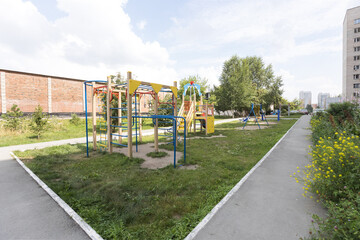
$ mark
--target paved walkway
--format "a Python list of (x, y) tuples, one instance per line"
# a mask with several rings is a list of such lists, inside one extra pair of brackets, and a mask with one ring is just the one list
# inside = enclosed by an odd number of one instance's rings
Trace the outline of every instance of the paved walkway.
[(200, 240), (223, 239), (232, 240), (230, 239), (259, 240), (263, 239), (270, 240), (285, 240), (298, 239), (307, 235), (311, 225), (311, 217), (313, 213), (323, 216), (326, 211), (314, 200), (302, 196), (303, 191), (302, 184), (296, 182), (290, 175), (297, 170), (297, 166), (303, 168), (308, 162), (310, 158), (308, 154), (308, 147), (311, 143), (309, 139), (310, 130), (308, 131), (310, 116), (303, 116), (261, 164), (242, 184), (234, 193), (218, 210), (211, 218), (211, 213), (204, 219), (210, 219), (207, 223), (203, 220), (186, 239)]
[[(86, 138), (79, 138), (75, 139), (71, 139), (48, 142), (12, 146), (0, 148), (0, 239), (69, 239), (73, 240), (80, 239), (89, 239), (88, 235), (77, 225), (73, 219), (69, 217), (59, 205), (50, 197), (10, 155), (10, 152), (17, 150), (41, 149), (47, 147), (61, 145), (70, 143), (73, 144), (86, 142)], [(236, 121), (237, 119), (216, 120), (215, 124), (227, 122)], [(153, 134), (153, 129), (143, 131), (144, 136)], [(90, 142), (93, 139), (89, 138)]]
[(88, 235), (80, 228), (78, 224), (63, 211), (59, 206), (25, 171), (10, 155), (9, 152), (1, 148), (0, 151), (0, 239), (89, 239)]

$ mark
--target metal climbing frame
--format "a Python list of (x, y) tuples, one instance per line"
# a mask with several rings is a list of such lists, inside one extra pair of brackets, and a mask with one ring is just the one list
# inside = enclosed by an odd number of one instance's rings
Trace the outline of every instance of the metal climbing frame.
[[(93, 115), (93, 149), (97, 150), (96, 119), (96, 110), (99, 104), (95, 104), (96, 94), (102, 97), (102, 102), (100, 99), (99, 122), (100, 140), (98, 143), (101, 150), (105, 150), (111, 153), (113, 146), (128, 147), (128, 156), (132, 157), (133, 134), (135, 135), (136, 153), (138, 149), (139, 136), (141, 141), (142, 118), (153, 118), (154, 128), (155, 151), (158, 151), (158, 136), (164, 136), (173, 140), (168, 143), (174, 145), (174, 168), (176, 165), (176, 155), (177, 139), (178, 135), (177, 130), (177, 125), (178, 119), (183, 119), (186, 125), (185, 118), (176, 116), (177, 112), (177, 92), (176, 81), (173, 86), (169, 86), (151, 83), (142, 82), (131, 79), (131, 72), (128, 72), (128, 76), (126, 84), (112, 84), (109, 76), (107, 81), (98, 80), (94, 81), (88, 81), (84, 82), (85, 88), (85, 99), (88, 99), (87, 94), (87, 87), (90, 86), (93, 90)], [(151, 94), (155, 101), (154, 108), (156, 114), (149, 116), (141, 116), (140, 98), (143, 94)], [(165, 109), (172, 109), (172, 115), (159, 115), (157, 112), (165, 107), (159, 108), (160, 100), (159, 102), (158, 92), (163, 92), (172, 93), (172, 101), (164, 103), (172, 106)], [(88, 141), (88, 110), (87, 101), (85, 101), (86, 123), (86, 132), (87, 156), (89, 156)], [(186, 160), (186, 133), (184, 133), (184, 163)], [(165, 128), (159, 128), (158, 123), (171, 123), (169, 127)], [(114, 96), (118, 96), (118, 106), (114, 106), (113, 102)], [(123, 92), (126, 96), (126, 102), (122, 102), (121, 97)], [(158, 129), (164, 130), (164, 134), (159, 135)], [(122, 138), (127, 138), (127, 145), (122, 142)], [(114, 141), (114, 137), (119, 139), (119, 143)], [(118, 115), (114, 114), (117, 109)], [(121, 114), (125, 111), (126, 115)], [(106, 96), (106, 105), (104, 100)], [(98, 87), (94, 86), (98, 83)]]

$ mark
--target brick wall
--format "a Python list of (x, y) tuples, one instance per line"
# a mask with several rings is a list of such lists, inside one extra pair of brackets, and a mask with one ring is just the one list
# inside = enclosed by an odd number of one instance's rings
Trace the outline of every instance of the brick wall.
[[(41, 106), (44, 112), (57, 114), (74, 113), (84, 113), (85, 106), (84, 105), (84, 80), (29, 73), (7, 70), (0, 69), (0, 114), (10, 110), (13, 104), (17, 104), (23, 113), (32, 113), (37, 105)], [(149, 104), (152, 100), (151, 95), (144, 95), (141, 99), (141, 112), (149, 112)], [(87, 87), (88, 108), (88, 112), (92, 112), (92, 106), (91, 101), (92, 95), (92, 91), (91, 87)], [(161, 102), (167, 94), (165, 93), (158, 94)], [(4, 99), (6, 104), (2, 104)]]
[[(0, 104), (1, 112), (5, 114), (5, 106), (8, 112), (14, 104), (18, 105), (23, 112), (28, 113), (32, 113), (38, 104), (42, 107), (44, 112), (57, 113), (84, 113), (84, 89), (83, 85), (84, 80), (58, 77), (31, 73), (20, 72), (0, 69), (3, 83), (5, 83), (5, 91), (2, 91), (3, 84), (0, 84)], [(91, 88), (88, 87), (88, 111), (91, 112)], [(6, 105), (2, 105), (4, 98)]]

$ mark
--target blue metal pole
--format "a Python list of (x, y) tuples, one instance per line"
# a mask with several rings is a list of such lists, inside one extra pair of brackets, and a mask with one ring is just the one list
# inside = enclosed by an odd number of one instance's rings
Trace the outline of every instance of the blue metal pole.
[(262, 104), (260, 104), (260, 108), (261, 120), (264, 121), (264, 115), (262, 111)]
[(175, 123), (175, 128), (173, 128), (173, 138), (174, 154), (174, 168), (176, 168), (176, 128), (177, 122), (175, 118), (173, 118), (173, 126)]
[(280, 109), (278, 109), (278, 116), (277, 121), (280, 121)]

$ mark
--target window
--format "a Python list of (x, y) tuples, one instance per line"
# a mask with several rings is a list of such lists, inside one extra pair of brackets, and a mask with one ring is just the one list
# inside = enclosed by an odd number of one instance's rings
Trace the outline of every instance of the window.
[(355, 83), (357, 84), (353, 84), (353, 88), (360, 88), (360, 83)]
[(353, 77), (353, 79), (359, 79), (360, 78), (360, 74), (354, 74)]
[(354, 56), (354, 61), (359, 60), (360, 60), (360, 55), (356, 55), (358, 56)]
[(360, 93), (358, 92), (354, 92), (353, 95), (355, 97), (360, 97)]
[(359, 33), (360, 32), (360, 28), (354, 28), (354, 33)]
[(358, 47), (354, 47), (354, 51), (360, 51), (360, 46), (356, 46)]
[(354, 20), (354, 24), (359, 24), (360, 22), (360, 18)]
[(354, 65), (354, 69), (355, 71), (360, 69), (360, 65)]
[(354, 38), (354, 42), (360, 42), (360, 37), (356, 37), (358, 38)]

